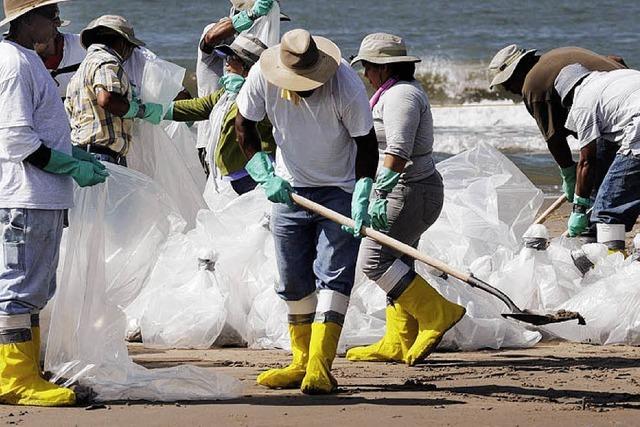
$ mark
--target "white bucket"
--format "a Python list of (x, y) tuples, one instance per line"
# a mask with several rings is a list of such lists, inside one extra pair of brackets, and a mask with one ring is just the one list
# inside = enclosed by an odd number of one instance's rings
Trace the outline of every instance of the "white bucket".
[(604, 244), (611, 250), (625, 250), (625, 224), (599, 224), (597, 226), (597, 242)]

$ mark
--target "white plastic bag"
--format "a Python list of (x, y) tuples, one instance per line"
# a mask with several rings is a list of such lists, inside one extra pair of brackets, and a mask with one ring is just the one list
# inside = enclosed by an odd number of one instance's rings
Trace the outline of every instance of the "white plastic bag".
[[(140, 120), (135, 120), (133, 130), (133, 136), (127, 156), (128, 167), (149, 176), (167, 192), (179, 208), (181, 214), (189, 226), (193, 226), (197, 212), (206, 206), (202, 195), (205, 185), (205, 175), (201, 167), (196, 167), (199, 163), (193, 135), (183, 123), (163, 123), (156, 125)], [(140, 97), (146, 102), (152, 102), (167, 106), (182, 88), (182, 82), (185, 72), (183, 68), (154, 56), (144, 58), (144, 67)]]
[(193, 348), (206, 349), (212, 346), (222, 330), (227, 316), (226, 304), (228, 296), (224, 291), (214, 267), (215, 261), (211, 255), (205, 259), (200, 258), (199, 270), (193, 278), (185, 284), (176, 286), (168, 284), (152, 295), (140, 323), (143, 340), (146, 346), (164, 348)]
[[(148, 178), (136, 172), (114, 165), (108, 165), (110, 176), (105, 184), (87, 188), (75, 188), (75, 206), (70, 212), (70, 226), (67, 233), (64, 265), (52, 313), (45, 368), (55, 374), (53, 380), (69, 384), (76, 380), (91, 386), (97, 394), (97, 400), (131, 399), (162, 400), (218, 399), (236, 397), (239, 392), (239, 383), (234, 378), (193, 367), (180, 367), (169, 369), (148, 370), (134, 363), (129, 357), (124, 338), (126, 319), (121, 309), (123, 294), (128, 299), (134, 295), (137, 271), (128, 267), (124, 261), (129, 253), (132, 259), (143, 260), (152, 265), (161, 246), (169, 235), (180, 232), (182, 225), (170, 200), (162, 190)], [(121, 257), (120, 267), (108, 265)], [(137, 256), (137, 251), (145, 256)], [(139, 267), (146, 268), (142, 262)]]

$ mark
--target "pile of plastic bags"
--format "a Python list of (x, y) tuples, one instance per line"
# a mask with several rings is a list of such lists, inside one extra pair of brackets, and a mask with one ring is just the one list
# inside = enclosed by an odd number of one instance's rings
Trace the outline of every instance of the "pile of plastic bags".
[[(200, 211), (195, 229), (170, 239), (144, 290), (133, 304), (125, 310), (129, 317), (130, 333), (139, 328), (145, 345), (167, 347), (206, 348), (211, 345), (210, 335), (201, 330), (191, 313), (200, 313), (203, 303), (219, 316), (207, 323), (212, 330), (220, 330), (217, 345), (240, 345), (245, 343), (254, 348), (288, 348), (286, 308), (273, 289), (278, 280), (272, 240), (268, 230), (268, 215), (270, 204), (259, 189), (234, 200), (219, 211)], [(519, 237), (530, 223), (542, 202), (542, 195), (512, 163), (490, 146), (480, 145), (474, 149), (440, 163), (438, 168), (445, 178), (445, 206), (441, 217), (434, 227), (438, 232), (427, 231), (420, 247), (427, 252), (438, 243), (431, 240), (432, 235), (444, 240), (457, 242), (457, 246), (445, 245), (447, 252), (437, 252), (444, 259), (459, 266), (480, 256), (499, 253), (506, 260), (519, 250)], [(542, 337), (539, 333), (526, 330), (517, 323), (503, 319), (499, 314), (504, 307), (501, 302), (452, 278), (445, 280), (432, 276), (420, 266), (421, 271), (449, 298), (468, 306), (468, 317), (448, 334), (442, 345), (448, 348), (469, 349), (532, 346)], [(339, 349), (373, 342), (384, 333), (385, 294), (359, 272), (345, 323)], [(169, 301), (183, 289), (190, 289), (197, 275), (199, 254), (208, 251), (220, 254), (215, 263), (218, 298), (214, 301), (195, 298), (184, 304), (165, 304), (156, 301)], [(183, 336), (167, 339), (173, 329), (183, 331)], [(172, 325), (161, 334), (157, 331), (170, 318)], [(505, 199), (509, 201), (509, 209), (499, 208)], [(225, 328), (219, 329), (219, 320), (226, 323)]]

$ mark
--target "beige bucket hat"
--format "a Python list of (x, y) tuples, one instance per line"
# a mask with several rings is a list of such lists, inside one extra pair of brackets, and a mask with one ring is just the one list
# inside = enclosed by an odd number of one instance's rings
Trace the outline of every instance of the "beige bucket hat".
[(1, 27), (35, 9), (49, 5), (65, 2), (71, 0), (4, 0), (3, 4), (4, 8), (5, 18), (0, 23), (0, 27)]
[(82, 45), (86, 50), (90, 44), (90, 39), (92, 35), (108, 33), (116, 33), (134, 45), (140, 47), (145, 46), (144, 42), (136, 38), (133, 27), (124, 17), (116, 15), (104, 15), (89, 23), (87, 27), (81, 31), (80, 36)]
[(518, 65), (522, 59), (531, 54), (533, 54), (538, 51), (534, 49), (528, 50), (521, 48), (515, 44), (512, 44), (500, 50), (493, 58), (488, 67), (489, 72), (492, 76), (492, 80), (489, 88), (492, 89), (496, 86), (502, 84), (508, 80), (509, 80)]
[(341, 51), (331, 40), (317, 36), (312, 36), (308, 31), (301, 29), (295, 29), (284, 34), (280, 44), (264, 51), (260, 59), (260, 65), (263, 73), (269, 82), (282, 89), (293, 91), (306, 91), (315, 89), (321, 86), (333, 77), (337, 70), (341, 61)]
[(352, 66), (361, 61), (364, 61), (377, 64), (385, 64), (407, 62), (417, 63), (422, 60), (417, 57), (408, 55), (406, 44), (402, 38), (395, 35), (384, 33), (375, 33), (366, 36), (361, 43), (358, 54), (351, 62)]

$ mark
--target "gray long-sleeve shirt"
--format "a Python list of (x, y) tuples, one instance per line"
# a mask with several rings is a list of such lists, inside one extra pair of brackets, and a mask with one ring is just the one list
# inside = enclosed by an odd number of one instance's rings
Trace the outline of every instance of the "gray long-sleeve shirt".
[(374, 126), (381, 153), (395, 155), (408, 161), (401, 178), (406, 182), (418, 181), (432, 175), (435, 171), (435, 164), (432, 157), (433, 143), (433, 120), (429, 102), (427, 95), (417, 81), (400, 81), (384, 93), (373, 109)]

